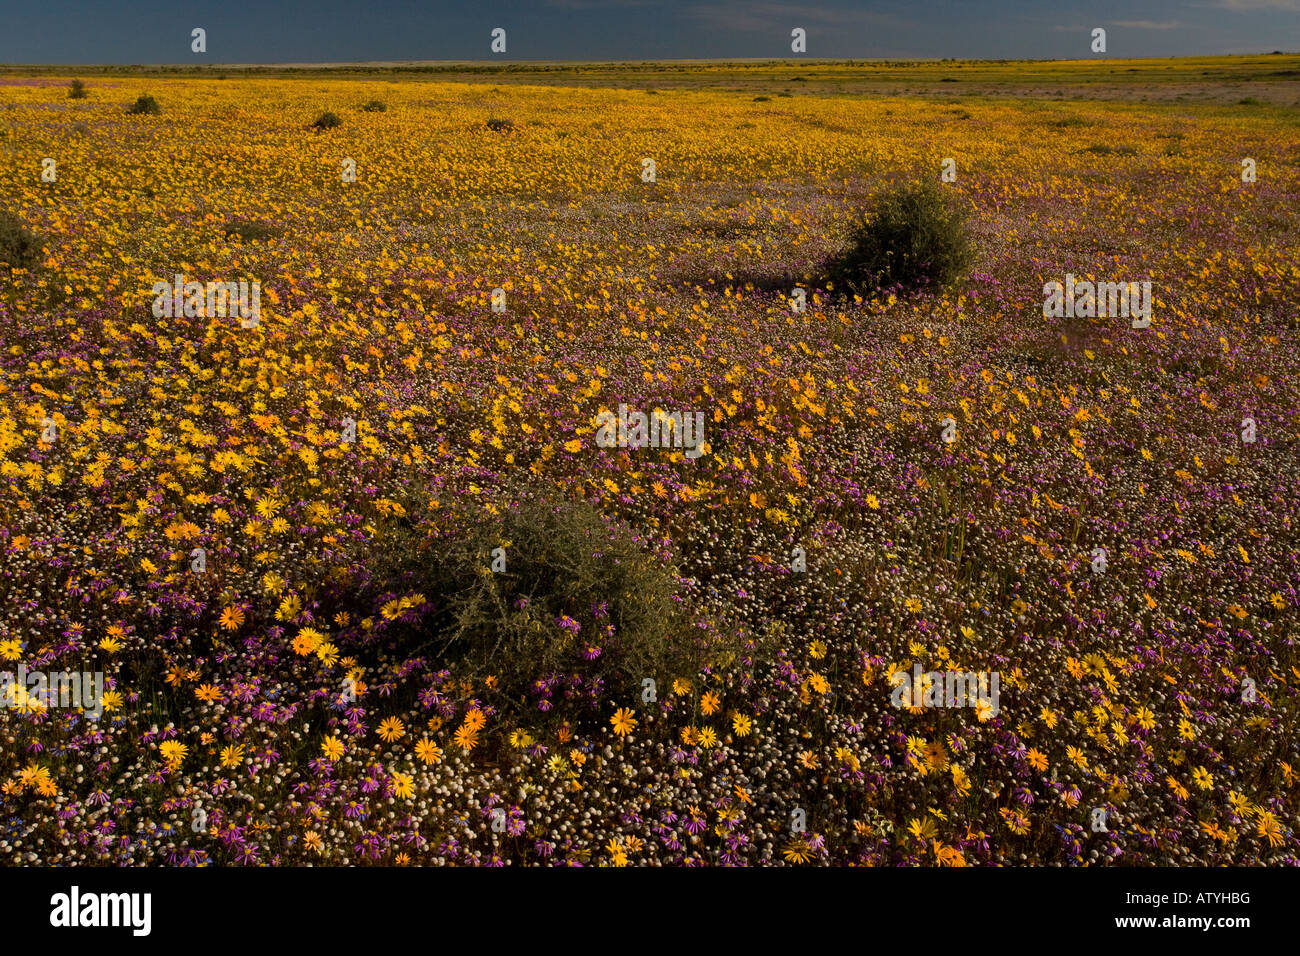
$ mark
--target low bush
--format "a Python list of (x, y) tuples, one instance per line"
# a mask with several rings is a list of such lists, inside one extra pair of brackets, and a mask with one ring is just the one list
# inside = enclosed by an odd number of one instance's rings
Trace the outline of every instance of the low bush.
[(137, 100), (128, 108), (127, 112), (131, 114), (148, 115), (158, 115), (161, 111), (160, 106), (157, 101), (152, 95), (144, 94), (137, 98)]
[(942, 186), (928, 179), (915, 184), (892, 188), (881, 196), (851, 234), (849, 249), (832, 265), (831, 278), (856, 293), (866, 295), (878, 290), (892, 288), (913, 289), (922, 287), (945, 288), (964, 276), (973, 259), (973, 245), (969, 237), (966, 217)]
[(38, 236), (26, 228), (25, 224), (16, 216), (4, 210), (0, 210), (0, 262), (11, 268), (32, 269), (38, 263), (42, 250), (42, 244)]
[(502, 706), (523, 714), (581, 722), (595, 715), (596, 702), (612, 694), (631, 703), (639, 700), (647, 677), (663, 689), (676, 677), (691, 679), (716, 644), (705, 646), (673, 567), (639, 535), (584, 503), (529, 502), (474, 530), (394, 554), (390, 568), (378, 579), (393, 592), (418, 590), (434, 608), (403, 641), (428, 645), (432, 658), (462, 674), (493, 678)]
[(243, 241), (264, 241), (278, 236), (281, 232), (274, 227), (265, 223), (255, 221), (235, 219), (227, 222), (223, 228), (223, 235), (229, 238), (237, 238)]

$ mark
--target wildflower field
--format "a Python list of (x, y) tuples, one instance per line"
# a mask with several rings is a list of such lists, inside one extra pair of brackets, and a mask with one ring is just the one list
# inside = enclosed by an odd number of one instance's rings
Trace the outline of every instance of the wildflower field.
[[(1153, 103), (1124, 86), (1125, 62), (1105, 63), (1106, 95), (1008, 87), (1005, 64), (980, 92), (977, 66), (870, 86), (855, 66), (641, 69), (568, 84), (540, 69), (515, 75), (86, 75), (85, 97), (69, 98), (70, 75), (0, 75), (0, 208), (30, 239), (28, 261), (0, 263), (0, 671), (103, 673), (100, 718), (15, 689), (0, 713), (0, 859), (10, 865), (1295, 865), (1300, 858), (1300, 547), (1300, 113), (1293, 93), (1198, 95), (1217, 80), (1176, 61)], [(930, 179), (968, 216), (975, 258), (958, 283), (944, 289), (850, 291), (828, 271), (864, 210), (891, 188)], [(1045, 317), (1044, 286), (1067, 278), (1151, 283), (1150, 326), (1115, 317)], [(605, 447), (598, 422), (621, 408), (703, 414), (700, 447)], [(999, 698), (964, 709), (893, 700), (901, 676), (937, 670), (1000, 675)], [(155, 284), (258, 281), (259, 321), (180, 308), (158, 317)], [(1235, 74), (1297, 72), (1300, 56), (1221, 60)]]

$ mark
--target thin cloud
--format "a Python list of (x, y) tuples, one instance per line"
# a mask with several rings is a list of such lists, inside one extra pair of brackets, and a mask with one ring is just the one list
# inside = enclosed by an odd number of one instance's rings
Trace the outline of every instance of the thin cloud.
[(768, 32), (786, 34), (795, 27), (820, 26), (842, 28), (870, 23), (880, 24), (898, 22), (895, 18), (859, 9), (845, 9), (809, 6), (793, 3), (767, 2), (753, 3), (727, 0), (723, 2), (700, 4), (686, 13), (707, 28), (755, 33)]
[(1171, 30), (1184, 28), (1185, 24), (1177, 21), (1150, 21), (1141, 20), (1137, 21), (1112, 21), (1114, 26), (1130, 29), (1147, 30)]
[(1188, 24), (1178, 21), (1150, 21), (1146, 20), (1128, 21), (1101, 20), (1096, 23), (1088, 26), (1055, 25), (1051, 29), (1056, 32), (1081, 33), (1089, 36), (1093, 28), (1100, 27), (1107, 29), (1121, 28), (1139, 30), (1157, 30), (1162, 31), (1191, 28)]
[(1279, 10), (1295, 12), (1300, 12), (1300, 0), (1219, 0), (1217, 5), (1222, 8), (1237, 11), (1274, 10)]
[(611, 8), (641, 8), (653, 5), (656, 0), (545, 0), (547, 6), (557, 8), (578, 11), (604, 10)]

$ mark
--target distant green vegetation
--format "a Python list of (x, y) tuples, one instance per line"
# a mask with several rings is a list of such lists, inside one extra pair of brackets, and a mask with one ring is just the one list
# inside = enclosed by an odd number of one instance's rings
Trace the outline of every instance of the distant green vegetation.
[(144, 94), (137, 98), (137, 100), (128, 108), (127, 112), (131, 114), (152, 115), (158, 115), (161, 111), (159, 103), (152, 95)]
[[(1250, 91), (1257, 98), (1267, 89), (1275, 100), (1294, 106), (1299, 97), (1294, 80), (1300, 76), (1300, 53), (1275, 53), (1259, 55), (1185, 58), (1042, 60), (840, 60), (701, 61), (584, 63), (546, 62), (462, 62), (366, 63), (332, 66), (276, 64), (259, 66), (114, 66), (78, 67), (79, 74), (103, 76), (169, 75), (227, 77), (276, 75), (290, 77), (401, 76), (478, 81), (490, 76), (493, 82), (562, 82), (568, 85), (626, 85), (634, 88), (746, 84), (756, 93), (797, 83), (801, 94), (865, 92), (873, 88), (932, 84), (950, 94), (958, 83), (964, 95), (981, 92), (981, 87), (1014, 87), (996, 92), (1024, 96), (1026, 87), (1101, 86), (1133, 89), (1250, 83), (1259, 84), (1261, 91)], [(0, 73), (31, 75), (66, 75), (67, 67), (6, 66)], [(1242, 101), (1241, 90), (1229, 102)]]
[(0, 263), (11, 269), (15, 268), (30, 269), (37, 264), (41, 250), (41, 241), (36, 235), (26, 228), (21, 219), (5, 210), (0, 209)]

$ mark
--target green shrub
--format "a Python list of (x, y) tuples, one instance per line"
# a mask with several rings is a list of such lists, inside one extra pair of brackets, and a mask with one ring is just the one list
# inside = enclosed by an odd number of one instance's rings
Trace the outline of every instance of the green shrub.
[(86, 87), (83, 81), (79, 79), (75, 79), (71, 81), (68, 95), (70, 99), (81, 99), (87, 97)]
[(237, 238), (243, 241), (264, 241), (276, 237), (280, 234), (279, 230), (265, 223), (254, 221), (237, 219), (227, 222), (223, 229), (223, 235), (229, 238)]
[(850, 291), (865, 295), (880, 289), (899, 287), (905, 289), (923, 287), (944, 288), (964, 277), (973, 259), (973, 246), (968, 236), (966, 217), (942, 186), (927, 178), (920, 183), (892, 188), (880, 197), (851, 234), (849, 248), (832, 267), (832, 279), (846, 286)]
[(411, 638), (429, 646), (432, 658), (460, 674), (495, 678), (501, 705), (520, 713), (581, 721), (593, 715), (591, 690), (598, 681), (606, 693), (630, 702), (639, 701), (643, 680), (651, 677), (661, 689), (675, 677), (694, 678), (708, 652), (683, 597), (674, 569), (638, 535), (584, 503), (551, 504), (530, 501), (465, 535), (429, 543), (427, 553), (394, 557), (406, 571), (384, 571), (381, 579), (400, 590), (416, 589), (436, 606)]
[(378, 100), (371, 100), (360, 107), (361, 110), (367, 112), (385, 112), (387, 108), (385, 104)]
[(318, 130), (324, 130), (336, 128), (342, 125), (341, 119), (335, 114), (329, 111), (325, 111), (309, 126)]
[(1111, 147), (1105, 144), (1094, 144), (1083, 149), (1082, 152), (1098, 155), (1109, 155), (1113, 153), (1120, 155), (1129, 156), (1136, 155), (1137, 150), (1131, 146)]
[(515, 130), (515, 125), (511, 120), (496, 118), (489, 118), (486, 124), (488, 129), (499, 132), (510, 131)]
[(144, 94), (139, 97), (134, 104), (128, 108), (127, 112), (131, 114), (150, 115), (158, 115), (161, 111), (159, 104), (153, 96), (148, 94)]
[(18, 217), (4, 210), (0, 210), (0, 262), (12, 269), (33, 269), (38, 262), (42, 251), (42, 243), (38, 236), (31, 232)]

